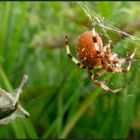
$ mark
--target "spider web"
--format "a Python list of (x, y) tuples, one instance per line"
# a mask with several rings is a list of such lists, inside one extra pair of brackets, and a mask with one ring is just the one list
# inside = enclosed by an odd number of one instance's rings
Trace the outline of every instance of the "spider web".
[[(138, 47), (140, 47), (138, 40), (139, 42), (140, 40), (140, 38), (136, 36), (130, 34), (126, 32), (121, 30), (122, 29), (117, 28), (117, 26), (113, 25), (111, 22), (109, 23), (102, 17), (94, 11), (92, 10), (88, 7), (87, 7), (85, 3), (81, 2), (77, 2), (79, 6), (80, 6), (82, 10), (88, 18), (89, 19), (91, 23), (93, 28), (95, 28), (97, 25), (109, 40), (110, 38), (107, 32), (108, 31), (109, 31), (113, 32), (119, 36), (124, 37), (126, 37), (123, 39), (127, 40), (126, 39), (128, 40)], [(128, 83), (131, 83), (127, 85), (127, 88), (130, 86), (134, 87), (132, 88), (137, 88), (135, 83), (136, 83), (135, 79), (130, 81), (128, 80), (131, 78), (128, 78), (127, 73), (123, 74), (122, 77), (123, 81), (128, 81)], [(124, 92), (124, 94), (122, 96), (122, 100), (124, 104), (126, 103), (128, 99), (133, 97), (136, 96), (134, 92), (129, 93), (129, 91), (127, 90), (128, 92)], [(130, 70), (131, 71), (134, 66), (136, 70), (137, 69), (140, 73), (140, 69), (138, 69), (136, 68), (140, 66), (139, 61), (140, 59), (139, 58), (135, 58), (131, 61), (133, 61), (132, 66)], [(119, 114), (121, 109), (121, 108), (119, 108), (116, 110)], [(138, 51), (140, 48), (137, 48)]]
[[(113, 111), (114, 109), (116, 113), (116, 115), (111, 116), (116, 120), (117, 120), (121, 122), (121, 117), (122, 109), (125, 110), (125, 107), (122, 106), (127, 106), (129, 101), (131, 102), (132, 101), (133, 103), (134, 98), (138, 97), (137, 94), (139, 91), (137, 82), (138, 78), (136, 78), (138, 74), (140, 71), (139, 66), (140, 68), (140, 63), (139, 65), (140, 59), (136, 54), (135, 57), (132, 61), (132, 65), (130, 71), (130, 72), (122, 74), (121, 75), (122, 80), (124, 85), (127, 84), (125, 89), (123, 93), (122, 91), (121, 97), (122, 105), (117, 106), (111, 106), (111, 110)], [(130, 34), (118, 28), (117, 27), (117, 26), (112, 23), (114, 22), (109, 22), (94, 11), (90, 9), (90, 8), (86, 6), (86, 3), (81, 2), (77, 2), (79, 6), (80, 6), (82, 10), (85, 14), (91, 23), (92, 24), (92, 28), (99, 27), (105, 36), (106, 37), (109, 39), (111, 39), (109, 35), (108, 36), (108, 31), (112, 32), (116, 34), (121, 37), (123, 37), (122, 41), (125, 40), (133, 44), (134, 45), (133, 49), (136, 48), (135, 45), (137, 46), (137, 51), (140, 49), (140, 45), (139, 44), (140, 38), (136, 36)], [(107, 102), (110, 103), (110, 98), (106, 98)], [(113, 80), (108, 81), (111, 83), (112, 81)], [(134, 90), (132, 89), (138, 89), (136, 90), (132, 91)], [(114, 99), (117, 100), (119, 101), (119, 99)], [(126, 48), (129, 49), (129, 47)], [(111, 79), (113, 77), (112, 75)], [(134, 77), (134, 78), (131, 77), (135, 76)], [(133, 70), (135, 69), (136, 71)], [(123, 45), (122, 47), (124, 47)], [(137, 52), (135, 53), (137, 54)], [(112, 84), (114, 84), (113, 82)], [(130, 83), (128, 84), (126, 83)], [(130, 92), (129, 90), (130, 88)], [(136, 100), (135, 101), (136, 103)], [(131, 112), (132, 114), (132, 111)]]
[[(110, 39), (110, 37), (107, 32), (108, 31), (114, 32), (120, 36), (124, 36), (125, 37), (132, 42), (138, 46), (139, 46), (138, 40), (139, 42), (140, 38), (137, 37), (129, 34), (121, 30), (115, 26), (110, 23), (108, 24), (106, 20), (95, 12), (85, 5), (85, 3), (81, 2), (77, 2), (76, 4), (80, 7), (92, 24), (92, 26), (94, 29), (96, 25), (97, 26), (101, 29), (108, 39)], [(102, 104), (102, 101), (101, 100), (104, 98), (108, 104), (109, 104), (112, 111), (117, 113), (110, 116), (113, 117), (114, 120), (120, 120), (121, 123), (121, 112), (122, 108), (120, 107), (127, 105), (127, 102), (134, 97), (135, 97), (135, 93), (133, 92), (129, 93), (129, 92), (127, 88), (120, 96), (121, 96), (121, 98), (119, 98), (116, 94), (116, 99), (115, 97), (115, 96), (104, 96), (104, 94), (101, 94), (99, 95), (104, 97), (99, 99), (101, 99), (94, 102), (96, 104), (95, 102), (100, 102), (98, 103)], [(79, 74), (80, 71), (81, 75), (83, 75), (84, 73), (85, 77), (85, 81), (84, 81), (84, 77), (81, 78), (85, 83), (86, 80), (87, 82), (87, 83), (86, 84), (82, 84), (81, 80), (79, 78), (75, 78), (77, 84), (78, 81), (81, 87), (82, 91), (79, 93), (76, 86), (74, 82), (73, 81), (71, 85), (77, 92), (77, 93), (81, 95), (82, 92), (82, 94), (84, 93), (83, 97), (85, 97), (89, 94), (92, 94), (96, 88), (97, 86), (93, 84), (90, 78), (88, 76), (88, 75), (85, 71), (80, 69), (77, 66), (77, 69), (75, 69), (75, 75)], [(127, 86), (133, 86), (133, 88), (137, 88), (135, 84), (135, 80), (131, 81), (128, 80), (131, 79), (127, 77), (127, 73), (126, 73), (121, 76), (123, 80), (122, 80), (124, 85), (125, 85), (127, 80), (132, 83)], [(132, 63), (132, 68), (138, 66), (136, 60), (134, 60), (135, 65), (133, 64)], [(114, 103), (115, 102), (117, 103), (112, 105), (111, 99), (113, 98), (115, 98)], [(119, 99), (121, 99), (121, 103), (124, 105), (117, 106), (119, 103)], [(82, 74), (81, 70), (82, 71), (84, 72)], [(131, 69), (130, 72), (131, 73), (132, 73)], [(124, 92), (127, 90), (128, 92)], [(87, 79), (89, 79), (88, 82)], [(101, 115), (100, 112), (99, 115)], [(110, 82), (112, 81), (111, 79)], [(117, 100), (118, 102), (115, 101)], [(140, 71), (139, 69), (138, 71)], [(100, 91), (102, 91), (101, 89)], [(82, 127), (84, 127), (83, 125)]]
[[(109, 31), (114, 33), (121, 37), (124, 37), (124, 39), (121, 39), (125, 41), (125, 40), (131, 42), (129, 43), (133, 43), (134, 46), (140, 47), (139, 40), (140, 42), (140, 38), (136, 36), (130, 34), (120, 29), (112, 22), (108, 22), (108, 19), (104, 19), (104, 17), (102, 17), (97, 13), (93, 10), (89, 8), (86, 4), (86, 3), (81, 2), (77, 2), (77, 3), (81, 9), (84, 14), (85, 12), (85, 14), (91, 23), (92, 24), (92, 28), (99, 27), (105, 36), (106, 37), (109, 39), (111, 39), (107, 32)], [(136, 80), (135, 79), (129, 78), (129, 74), (127, 73), (123, 73), (125, 74), (120, 75), (122, 79), (123, 83), (123, 85), (127, 84), (126, 86), (127, 92), (124, 92), (122, 95), (122, 100), (124, 103), (125, 104), (129, 98), (131, 98), (135, 96), (135, 94), (134, 92), (130, 92), (128, 91), (129, 87), (137, 88), (136, 84)], [(132, 61), (132, 66), (129, 73), (132, 73), (132, 68), (137, 69), (137, 72), (140, 72), (140, 69), (137, 68), (140, 67), (139, 60), (140, 62), (140, 58), (137, 58), (137, 55)], [(116, 85), (112, 82), (113, 75), (109, 80), (109, 81), (112, 85)], [(93, 84), (90, 85), (93, 86), (96, 88), (97, 87)], [(118, 111), (122, 109), (120, 108), (119, 110), (119, 108), (115, 110)], [(90, 91), (88, 88), (86, 94), (88, 94), (88, 90)], [(137, 48), (138, 51), (140, 48)], [(78, 73), (79, 69), (78, 71), (75, 71)], [(81, 83), (80, 79), (79, 82), (80, 83)], [(101, 34), (100, 32), (99, 34)], [(122, 47), (124, 47), (123, 45)], [(128, 47), (127, 48), (128, 50)], [(131, 79), (131, 82), (130, 80)]]

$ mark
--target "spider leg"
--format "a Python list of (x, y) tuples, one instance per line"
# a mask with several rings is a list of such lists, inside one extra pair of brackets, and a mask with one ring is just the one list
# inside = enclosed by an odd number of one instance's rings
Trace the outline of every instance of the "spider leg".
[(113, 41), (109, 40), (107, 46), (106, 44), (103, 48), (103, 53), (105, 53), (109, 55), (111, 52), (111, 48), (110, 50), (111, 44), (111, 42)]
[(76, 58), (71, 55), (70, 49), (68, 43), (68, 37), (66, 35), (66, 52), (69, 58), (70, 59), (77, 65), (81, 68), (86, 68), (86, 66), (79, 62)]
[(98, 77), (99, 79), (99, 76), (103, 75), (103, 72), (99, 73), (101, 72), (98, 72), (98, 76), (96, 73), (95, 76), (91, 70), (88, 70), (89, 75), (91, 78), (93, 82), (94, 83), (98, 86), (102, 88), (103, 90), (107, 91), (112, 94), (116, 93), (124, 89), (124, 87), (116, 89), (115, 90), (111, 89), (102, 82), (97, 80)]
[(126, 67), (128, 68), (124, 68), (118, 67), (113, 68), (113, 72), (128, 72), (130, 70), (131, 66), (131, 63), (133, 62), (130, 61), (128, 66)]
[(107, 41), (109, 42), (103, 47), (107, 47), (110, 48), (111, 46), (111, 44), (112, 40)]
[(129, 56), (125, 58), (120, 59), (118, 60), (120, 64), (121, 62), (121, 64), (129, 61), (129, 63), (127, 67), (128, 68), (124, 68), (118, 67), (113, 68), (113, 72), (128, 72), (130, 70), (132, 62), (132, 60), (136, 52), (136, 48), (133, 53)]
[(133, 53), (129, 56), (125, 58), (119, 59), (118, 60), (120, 64), (121, 62), (121, 64), (132, 60), (135, 54), (137, 49), (135, 49)]
[[(95, 75), (95, 77), (96, 79), (100, 77), (107, 72), (105, 71), (107, 70), (102, 69), (98, 71), (97, 71)], [(109, 79), (104, 80), (106, 81), (101, 81), (104, 83), (108, 81)]]
[(98, 71), (97, 71), (95, 75), (95, 78), (98, 78), (102, 76), (106, 71), (107, 70), (102, 69)]
[(96, 50), (96, 52), (100, 54), (99, 49), (99, 47), (97, 41), (97, 34), (94, 28), (93, 27), (92, 32), (93, 37), (92, 37), (94, 44), (94, 46)]

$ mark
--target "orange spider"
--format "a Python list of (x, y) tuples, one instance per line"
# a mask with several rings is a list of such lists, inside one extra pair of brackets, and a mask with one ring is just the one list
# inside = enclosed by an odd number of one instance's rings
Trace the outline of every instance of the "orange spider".
[[(101, 37), (98, 34), (95, 30), (94, 28), (92, 31), (87, 31), (80, 35), (77, 46), (77, 53), (81, 62), (79, 62), (76, 58), (71, 55), (70, 49), (68, 43), (68, 38), (66, 35), (66, 52), (69, 58), (77, 65), (81, 68), (87, 68), (89, 75), (94, 83), (99, 86), (104, 90), (109, 92), (110, 93), (115, 93), (120, 91), (124, 88), (112, 89), (109, 88), (109, 87), (104, 84), (104, 82), (98, 81), (98, 78), (102, 76), (105, 72), (113, 72), (111, 73), (120, 72), (128, 72), (130, 69), (133, 57), (134, 57), (136, 50), (136, 48), (133, 53), (125, 58), (123, 58), (119, 59), (116, 53), (111, 53), (110, 44), (111, 44), (111, 40), (109, 40), (108, 44), (104, 46), (103, 45)], [(122, 64), (126, 62), (130, 62), (129, 63), (127, 68), (122, 68)], [(99, 69), (96, 74), (95, 73), (94, 75), (92, 70), (95, 68), (99, 68)]]

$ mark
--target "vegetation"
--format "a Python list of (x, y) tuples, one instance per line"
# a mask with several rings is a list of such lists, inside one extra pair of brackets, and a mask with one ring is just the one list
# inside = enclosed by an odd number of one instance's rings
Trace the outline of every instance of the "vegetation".
[[(126, 85), (126, 88), (121, 92), (115, 95), (109, 94), (93, 84), (86, 71), (80, 69), (68, 59), (65, 49), (65, 35), (69, 36), (69, 42), (72, 54), (76, 56), (76, 46), (78, 37), (82, 32), (93, 29), (91, 21), (77, 2), (0, 2), (0, 22), (1, 20), (0, 32), (0, 87), (10, 92), (18, 86), (24, 74), (28, 74), (29, 78), (22, 95), (19, 101), (30, 114), (30, 119), (18, 118), (9, 124), (4, 126), (0, 126), (0, 138), (85, 138), (138, 138), (140, 135), (140, 86), (139, 61), (140, 53), (139, 49), (137, 51), (135, 60), (129, 73), (107, 73), (102, 79), (106, 79), (109, 87), (114, 88)], [(140, 2), (83, 2), (88, 8), (104, 19), (106, 26), (118, 28), (137, 37), (140, 36)], [(110, 30), (107, 33), (112, 41), (112, 51), (117, 52), (120, 57), (125, 57), (128, 52), (133, 52), (134, 48), (140, 48), (139, 47), (140, 41), (125, 37)], [(97, 26), (97, 30), (104, 40), (104, 45), (108, 39), (101, 27)]]

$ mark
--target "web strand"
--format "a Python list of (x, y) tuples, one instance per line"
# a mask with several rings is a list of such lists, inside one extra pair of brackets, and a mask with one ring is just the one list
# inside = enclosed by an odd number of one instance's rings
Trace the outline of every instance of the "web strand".
[(123, 31), (116, 27), (111, 27), (111, 25), (106, 26), (105, 23), (104, 18), (102, 18), (92, 10), (85, 6), (87, 5), (83, 4), (83, 2), (77, 2), (82, 9), (85, 13), (87, 17), (88, 17), (92, 24), (92, 25), (94, 29), (95, 25), (101, 27), (103, 31), (106, 35), (106, 37), (110, 39), (110, 38), (107, 33), (106, 30), (109, 30), (116, 33), (121, 36), (124, 36), (130, 39), (131, 40), (136, 41), (140, 40), (140, 38), (137, 37), (129, 34), (124, 31)]

